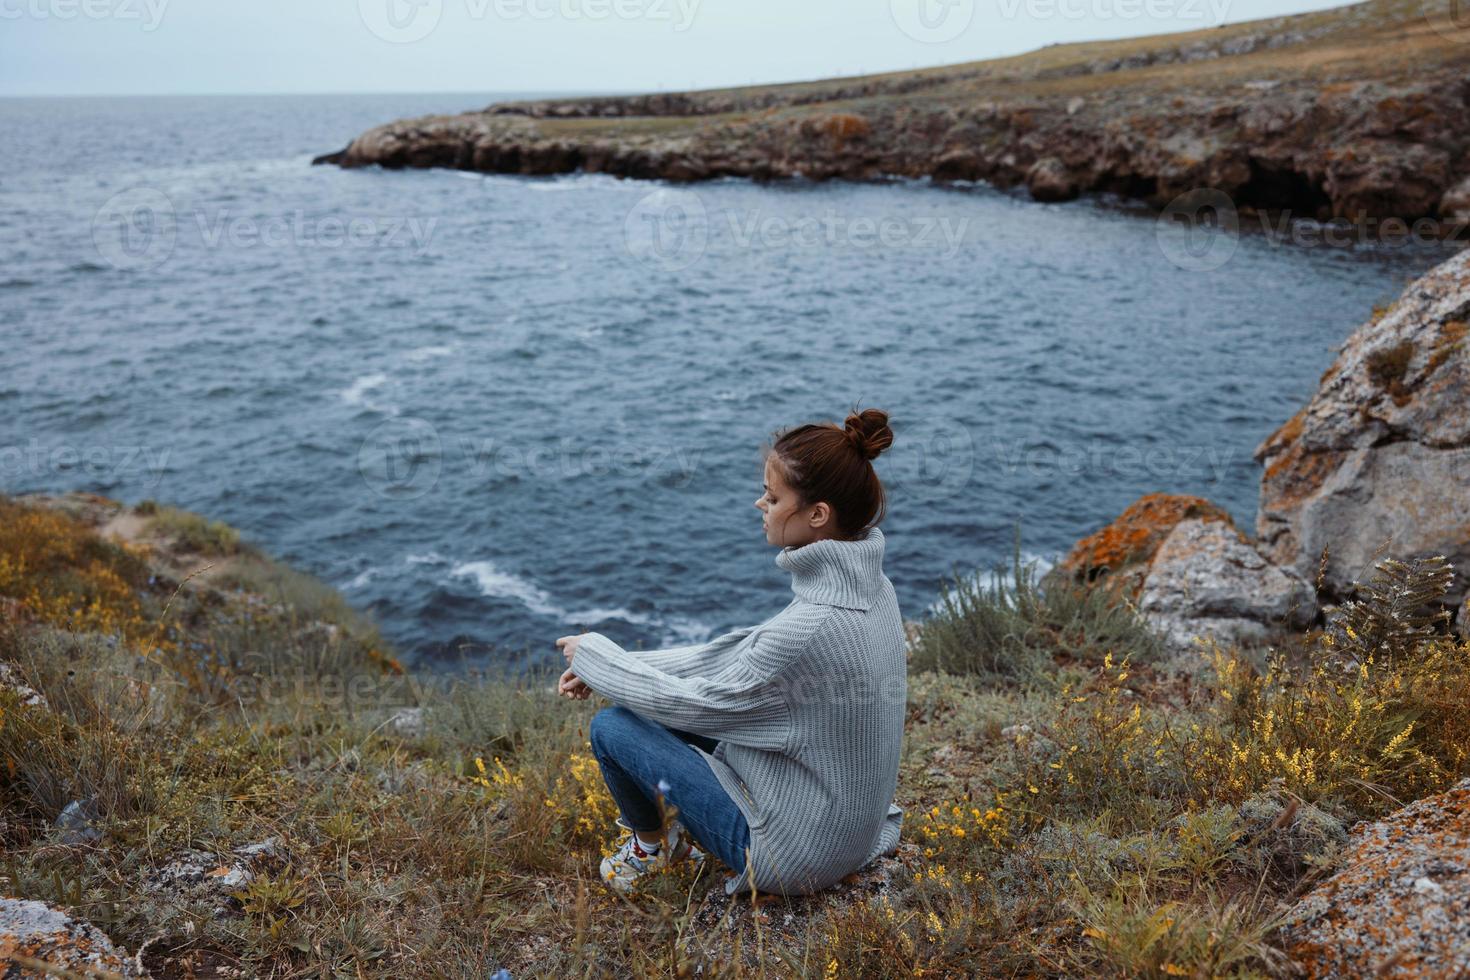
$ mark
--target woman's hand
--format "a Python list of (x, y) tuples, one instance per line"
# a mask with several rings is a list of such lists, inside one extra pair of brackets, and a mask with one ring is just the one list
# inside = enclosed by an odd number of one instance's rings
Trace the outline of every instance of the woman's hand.
[(582, 635), (569, 635), (558, 638), (555, 642), (557, 646), (562, 648), (562, 652), (569, 666), (571, 664)]
[(561, 676), (558, 685), (558, 692), (561, 696), (579, 700), (585, 700), (590, 697), (593, 692), (569, 667)]

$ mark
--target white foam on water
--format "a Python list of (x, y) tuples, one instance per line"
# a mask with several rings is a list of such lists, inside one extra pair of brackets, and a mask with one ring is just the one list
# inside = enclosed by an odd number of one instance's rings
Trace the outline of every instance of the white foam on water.
[(367, 585), (377, 573), (379, 569), (374, 566), (370, 566), (362, 571), (344, 586), (345, 589), (356, 589), (361, 588)]
[(490, 561), (475, 561), (456, 564), (449, 573), (451, 578), (466, 578), (473, 579), (483, 595), (494, 598), (508, 598), (518, 601), (531, 611), (543, 615), (557, 617), (565, 615), (565, 610), (553, 603), (550, 596), (546, 591), (523, 579), (501, 570)]
[[(976, 569), (968, 574), (968, 580), (979, 585), (982, 590), (989, 591), (999, 584), (1009, 587), (1013, 586), (1015, 574), (1012, 557), (1007, 556), (1003, 570), (998, 571), (992, 568)], [(1030, 581), (1037, 582), (1055, 565), (1049, 558), (1040, 554), (1022, 551), (1019, 562), (1024, 570), (1030, 570)], [(926, 614), (934, 614), (944, 611), (942, 591), (924, 610)], [(953, 580), (947, 574), (943, 582), (946, 588), (953, 588)]]
[(384, 373), (378, 372), (358, 377), (346, 388), (339, 392), (342, 401), (347, 404), (391, 415), (396, 414), (396, 408), (388, 404), (379, 402), (371, 397), (372, 393), (388, 384), (389, 376)]
[(704, 642), (712, 637), (712, 629), (709, 625), (698, 620), (685, 617), (671, 617), (662, 624), (666, 632), (666, 636), (672, 641), (672, 645), (687, 645)]
[(448, 559), (434, 551), (430, 551), (424, 554), (412, 554), (405, 557), (405, 563), (411, 565), (442, 565), (447, 563)]
[(664, 618), (619, 607), (594, 607), (583, 609), (570, 609), (554, 601), (548, 592), (533, 583), (498, 568), (491, 561), (473, 561), (455, 564), (448, 573), (451, 578), (472, 579), (483, 595), (493, 598), (505, 598), (519, 602), (532, 612), (554, 618), (566, 624), (569, 630), (579, 625), (615, 620), (661, 629), (665, 637), (680, 645), (700, 642), (710, 635), (709, 625), (684, 617)]
[(428, 345), (409, 350), (403, 356), (408, 363), (420, 364), (431, 360), (448, 356), (454, 352), (454, 347), (447, 345)]

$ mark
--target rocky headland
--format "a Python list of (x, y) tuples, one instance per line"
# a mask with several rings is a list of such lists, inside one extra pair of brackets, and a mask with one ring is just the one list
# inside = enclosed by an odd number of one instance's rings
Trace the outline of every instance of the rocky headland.
[(1205, 187), (1227, 194), (1239, 210), (1365, 221), (1438, 219), (1441, 234), (1459, 234), (1470, 219), (1470, 25), (1450, 0), (1372, 0), (1338, 9), (1133, 40), (1056, 45), (1016, 57), (880, 75), (732, 89), (494, 104), (478, 112), (402, 120), (374, 128), (316, 162), (343, 166), (428, 167), (532, 175), (586, 172), (693, 182), (722, 177), (870, 180), (899, 177), (1025, 186), (1037, 201), (1064, 201), (1086, 193), (1115, 193), (1161, 206)]

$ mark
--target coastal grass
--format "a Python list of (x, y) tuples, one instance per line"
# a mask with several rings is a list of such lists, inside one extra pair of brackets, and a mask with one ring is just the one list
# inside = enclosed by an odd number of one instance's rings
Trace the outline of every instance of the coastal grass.
[(135, 513), (148, 517), (155, 531), (167, 537), (181, 550), (208, 556), (229, 556), (237, 553), (240, 548), (240, 535), (235, 529), (220, 521), (209, 520), (199, 515), (150, 500), (144, 500), (135, 507)]
[(955, 575), (950, 583), (943, 583), (936, 611), (927, 619), (910, 663), (915, 669), (970, 674), (997, 681), (1038, 681), (1066, 663), (1100, 662), (1107, 652), (1116, 649), (1133, 651), (1135, 657), (1152, 660), (1160, 655), (1159, 641), (1134, 610), (1099, 589), (1091, 589), (1063, 574), (1039, 575), (1034, 562), (1022, 562), (1019, 536), (1008, 568), (1000, 565), (988, 575)]
[(1269, 976), (1289, 968), (1278, 926), (1291, 896), (1331, 868), (1350, 821), (1378, 816), (1469, 771), (1470, 646), (1437, 632), (1422, 614), (1445, 580), (1432, 563), (1387, 568), (1335, 629), (1261, 666), (1239, 652), (1201, 645), (1196, 671), (1165, 672), (1143, 632), (1055, 586), (1043, 591), (1024, 568), (989, 589), (972, 589), (922, 625), (914, 654), (898, 802), (906, 811), (903, 845), (881, 886), (853, 886), (806, 898), (724, 897), (718, 862), (667, 870), (625, 898), (597, 881), (597, 860), (614, 845), (613, 809), (586, 738), (596, 704), (557, 699), (548, 676), (424, 675), (397, 665), (390, 652), (320, 601), (296, 611), (248, 590), (151, 579), (149, 558), (57, 512), (0, 501), (0, 660), (9, 666), (0, 694), (0, 881), (6, 894), (67, 905), (144, 959), (157, 976), (383, 977), (588, 976)]

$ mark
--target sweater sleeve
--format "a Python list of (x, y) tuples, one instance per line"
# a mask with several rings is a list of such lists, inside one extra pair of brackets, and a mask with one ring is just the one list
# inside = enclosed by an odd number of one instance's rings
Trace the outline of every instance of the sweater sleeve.
[(704, 676), (680, 676), (664, 671), (627, 651), (599, 632), (582, 634), (571, 669), (596, 692), (646, 718), (667, 726), (755, 748), (777, 751), (785, 749), (790, 735), (790, 708), (780, 675), (803, 651), (812, 631), (831, 608), (819, 607), (825, 611), (809, 621), (783, 627), (767, 623), (751, 641), (738, 646), (718, 671)]
[(641, 651), (634, 654), (641, 662), (673, 676), (684, 677), (714, 673), (719, 670), (731, 655), (731, 648), (758, 627), (752, 626), (728, 632), (705, 643), (648, 651)]

